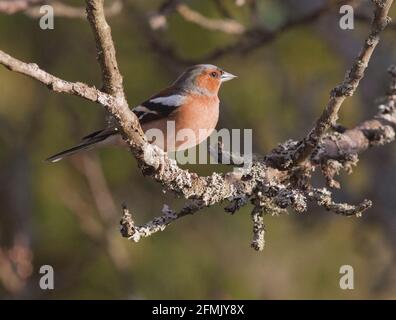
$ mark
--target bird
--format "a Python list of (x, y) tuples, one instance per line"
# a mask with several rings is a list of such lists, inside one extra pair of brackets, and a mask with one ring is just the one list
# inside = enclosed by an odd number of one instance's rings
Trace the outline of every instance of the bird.
[[(163, 140), (154, 135), (149, 142), (159, 147), (165, 152), (183, 151), (199, 144), (210, 136), (217, 124), (219, 116), (219, 107), (220, 101), (218, 95), (222, 83), (236, 78), (236, 76), (212, 64), (198, 64), (188, 68), (169, 86), (132, 109), (137, 117), (146, 136), (154, 131), (163, 135)], [(53, 155), (45, 160), (49, 162), (56, 162), (68, 156), (100, 146), (128, 146), (122, 138), (120, 132), (116, 126), (111, 126), (104, 129), (96, 131), (82, 138), (78, 145)], [(186, 139), (186, 132), (193, 132), (193, 138)], [(177, 139), (178, 133), (183, 133), (184, 139)]]

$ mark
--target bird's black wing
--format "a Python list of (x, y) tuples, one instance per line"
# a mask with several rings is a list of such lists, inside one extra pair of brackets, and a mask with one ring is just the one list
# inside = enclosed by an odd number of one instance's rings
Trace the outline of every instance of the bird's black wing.
[(171, 88), (168, 88), (156, 95), (143, 102), (143, 103), (131, 110), (137, 115), (137, 116), (141, 124), (160, 119), (166, 118), (173, 112), (183, 105), (186, 100), (186, 94), (183, 92), (177, 91)]

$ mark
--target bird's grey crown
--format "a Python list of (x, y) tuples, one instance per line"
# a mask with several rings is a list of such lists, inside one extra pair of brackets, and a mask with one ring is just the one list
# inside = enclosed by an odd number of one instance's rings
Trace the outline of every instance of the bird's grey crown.
[(194, 89), (195, 87), (195, 80), (198, 75), (202, 74), (203, 71), (216, 69), (215, 70), (223, 71), (220, 68), (214, 65), (210, 64), (199, 64), (190, 67), (181, 74), (176, 80), (173, 84), (173, 86), (177, 87), (183, 90), (189, 91)]
[(214, 65), (210, 64), (197, 64), (199, 65), (195, 65), (190, 68), (194, 68), (192, 69), (196, 68), (202, 70), (216, 69), (220, 70), (220, 68)]

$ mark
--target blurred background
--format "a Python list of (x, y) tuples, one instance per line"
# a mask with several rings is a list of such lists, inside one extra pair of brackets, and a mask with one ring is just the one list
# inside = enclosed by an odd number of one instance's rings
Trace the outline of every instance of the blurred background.
[[(105, 149), (76, 156), (55, 164), (44, 163), (45, 158), (76, 143), (83, 136), (104, 126), (104, 112), (99, 106), (68, 95), (55, 94), (33, 80), (0, 67), (0, 298), (69, 299), (304, 299), (310, 298), (325, 299), (396, 298), (396, 144), (391, 144), (365, 152), (351, 175), (341, 175), (342, 188), (337, 194), (337, 200), (356, 203), (366, 198), (372, 199), (375, 205), (359, 219), (340, 217), (313, 206), (304, 214), (286, 214), (276, 217), (266, 216), (266, 246), (263, 252), (256, 252), (249, 247), (252, 231), (249, 205), (231, 217), (219, 205), (177, 221), (165, 230), (137, 243), (122, 238), (119, 232), (122, 202), (126, 201), (138, 224), (159, 215), (164, 202), (177, 210), (184, 202), (163, 193), (160, 186), (150, 179), (143, 177), (130, 153), (125, 150)], [(105, 1), (129, 103), (133, 107), (173, 81), (186, 65), (197, 62), (215, 64), (240, 77), (223, 86), (221, 93), (221, 115), (218, 128), (253, 128), (254, 152), (266, 154), (282, 140), (302, 138), (327, 102), (329, 91), (343, 79), (344, 73), (359, 50), (368, 31), (371, 8), (370, 1), (353, 1), (357, 17), (354, 30), (340, 30), (340, 1), (304, 0), (215, 0), (167, 1), (163, 0), (113, 1)], [(89, 25), (84, 18), (56, 16), (54, 30), (41, 30), (35, 8), (13, 14), (0, 13), (0, 49), (23, 61), (34, 62), (45, 70), (66, 80), (83, 82), (101, 87), (100, 72), (95, 56), (95, 45)], [(385, 94), (389, 79), (385, 69), (396, 62), (396, 30), (393, 26), (385, 31), (357, 93), (343, 104), (339, 122), (350, 128), (377, 113), (376, 100)], [(41, 290), (39, 284), (41, 265), (52, 265), (55, 273), (55, 290)], [(354, 269), (354, 290), (341, 290), (339, 286), (341, 265), (351, 265)], [(217, 166), (194, 165), (189, 168), (202, 174), (225, 169)], [(68, 5), (79, 7), (82, 1), (62, 1)], [(218, 20), (229, 23), (219, 27)], [(396, 18), (394, 7), (390, 15)]]

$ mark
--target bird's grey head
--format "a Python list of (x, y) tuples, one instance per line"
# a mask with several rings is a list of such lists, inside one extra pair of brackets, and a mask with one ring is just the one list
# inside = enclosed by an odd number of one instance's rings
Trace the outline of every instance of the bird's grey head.
[(214, 65), (208, 64), (199, 64), (190, 67), (183, 72), (177, 79), (173, 84), (175, 86), (181, 89), (189, 91), (197, 91), (197, 93), (206, 94), (216, 94), (222, 82), (228, 81), (235, 78), (236, 76), (229, 73)]

